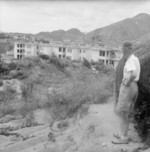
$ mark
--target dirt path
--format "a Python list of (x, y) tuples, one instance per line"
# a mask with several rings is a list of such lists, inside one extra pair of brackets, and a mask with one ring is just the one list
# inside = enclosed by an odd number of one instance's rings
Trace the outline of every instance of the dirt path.
[[(31, 135), (34, 137), (24, 141), (20, 140), (16, 141), (11, 141), (11, 138), (9, 137), (0, 136), (0, 152), (126, 152), (130, 152), (137, 147), (138, 147), (142, 144), (138, 143), (134, 143), (132, 142), (128, 145), (113, 145), (111, 142), (113, 138), (113, 133), (118, 131), (119, 129), (119, 121), (113, 111), (113, 104), (111, 103), (106, 103), (108, 104), (96, 105), (91, 105), (89, 111), (88, 115), (82, 119), (81, 119), (74, 124), (72, 123), (68, 129), (66, 131), (62, 132), (55, 133), (55, 136), (56, 142), (48, 141), (49, 127), (48, 125), (39, 126), (35, 127), (25, 128), (18, 131), (19, 132), (27, 136), (27, 135)], [(130, 133), (129, 133), (132, 139), (137, 142), (138, 140), (137, 134), (133, 131), (133, 127), (131, 125), (130, 129)]]

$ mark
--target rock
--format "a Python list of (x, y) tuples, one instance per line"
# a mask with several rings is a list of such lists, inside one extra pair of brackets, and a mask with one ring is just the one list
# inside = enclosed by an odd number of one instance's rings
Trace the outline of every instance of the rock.
[(12, 120), (15, 120), (17, 117), (13, 115), (6, 115), (6, 116), (0, 119), (0, 123), (6, 123)]
[(21, 85), (22, 87), (22, 82), (16, 79), (11, 79), (13, 80), (4, 80), (3, 83), (4, 83), (3, 88), (4, 90), (11, 89), (15, 91), (16, 93), (21, 94), (22, 92)]
[(56, 141), (54, 136), (53, 132), (50, 132), (48, 135), (48, 137), (49, 141), (54, 142)]
[(102, 143), (102, 147), (107, 147), (107, 144), (106, 143)]

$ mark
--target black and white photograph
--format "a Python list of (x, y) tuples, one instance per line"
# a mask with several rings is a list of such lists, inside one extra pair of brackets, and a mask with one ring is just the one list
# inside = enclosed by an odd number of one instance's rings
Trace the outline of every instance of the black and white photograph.
[(0, 0), (0, 152), (150, 152), (150, 0)]

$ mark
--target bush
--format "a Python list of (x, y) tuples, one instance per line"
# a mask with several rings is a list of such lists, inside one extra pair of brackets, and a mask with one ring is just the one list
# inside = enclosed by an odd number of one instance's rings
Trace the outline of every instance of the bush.
[(44, 60), (49, 60), (49, 56), (44, 54), (41, 54), (38, 56)]
[(3, 86), (3, 81), (0, 81), (0, 87)]
[(135, 47), (135, 49), (134, 50), (136, 55), (140, 58), (141, 68), (141, 72), (140, 79), (138, 83), (139, 91), (138, 98), (136, 102), (136, 104), (134, 108), (134, 119), (135, 127), (137, 130), (140, 136), (142, 137), (143, 141), (146, 141), (148, 145), (149, 143), (150, 145), (150, 101), (149, 103), (150, 95), (150, 83), (149, 79), (150, 73), (150, 68), (149, 64), (150, 60), (150, 52), (149, 54), (150, 47), (150, 43), (148, 42), (144, 43), (139, 45), (141, 46)]
[(17, 67), (18, 66), (14, 63), (10, 63), (8, 66), (10, 71), (13, 70), (15, 70)]
[(91, 67), (91, 66), (90, 62), (86, 59), (84, 57), (83, 64), (84, 66), (90, 69)]
[(66, 62), (64, 62), (66, 61), (59, 58), (54, 55), (52, 55), (49, 59), (49, 61), (50, 63), (55, 65), (60, 71), (64, 72), (66, 66), (68, 66)]
[(149, 140), (150, 142), (150, 104), (149, 100), (150, 96), (150, 85), (149, 81), (150, 69), (149, 65), (150, 59), (150, 55), (147, 55), (141, 59), (141, 74), (140, 79), (138, 83), (139, 89), (139, 93), (137, 101), (135, 107), (135, 111), (134, 115), (135, 125), (136, 128), (143, 140)]

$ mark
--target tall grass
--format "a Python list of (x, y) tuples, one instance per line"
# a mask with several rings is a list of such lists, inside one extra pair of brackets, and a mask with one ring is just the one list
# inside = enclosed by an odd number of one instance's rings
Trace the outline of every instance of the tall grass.
[[(19, 113), (24, 116), (28, 113), (38, 108), (50, 108), (54, 119), (64, 119), (72, 117), (78, 114), (82, 114), (87, 112), (90, 104), (97, 103), (95, 104), (105, 103), (112, 94), (113, 86), (113, 79), (111, 75), (101, 72), (101, 74), (93, 74), (91, 69), (86, 68), (81, 64), (75, 67), (71, 65), (66, 61), (58, 60), (58, 58), (52, 57), (45, 61), (35, 60), (29, 62), (33, 65), (29, 68), (32, 69), (32, 74), (31, 76), (28, 69), (28, 78), (24, 80), (20, 80), (24, 84), (21, 88), (21, 98), (17, 99), (18, 95), (17, 92), (13, 92), (10, 88), (1, 96), (0, 105), (0, 109), (6, 109), (0, 111), (4, 115), (11, 113)], [(48, 91), (49, 89), (48, 84), (46, 87), (44, 82), (37, 83), (35, 79), (39, 80), (33, 74), (33, 72), (36, 72), (37, 66), (39, 71), (41, 66), (45, 66), (52, 67), (52, 64), (56, 66), (55, 71), (56, 69), (60, 72), (54, 71), (54, 68), (46, 68), (42, 69), (43, 74), (39, 75), (41, 76), (43, 81), (48, 82), (47, 79), (51, 79), (55, 85), (52, 86), (52, 91), (50, 94)], [(52, 78), (47, 77), (46, 73), (54, 73), (60, 74), (60, 78), (56, 81), (55, 77)], [(61, 74), (65, 72), (62, 71), (69, 65), (69, 72), (71, 73), (70, 78), (63, 74), (61, 78)], [(22, 68), (30, 67), (26, 63), (26, 66), (19, 66)], [(7, 94), (8, 95), (13, 98), (9, 99), (7, 98)], [(66, 79), (66, 82), (61, 80)], [(49, 69), (53, 69), (50, 72)], [(36, 70), (35, 68), (36, 65)]]

